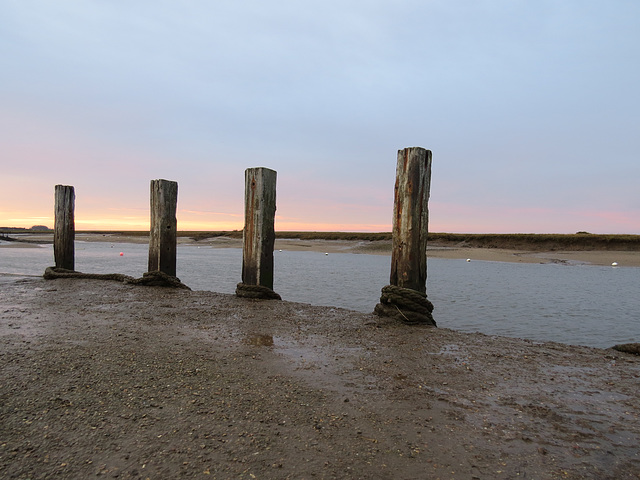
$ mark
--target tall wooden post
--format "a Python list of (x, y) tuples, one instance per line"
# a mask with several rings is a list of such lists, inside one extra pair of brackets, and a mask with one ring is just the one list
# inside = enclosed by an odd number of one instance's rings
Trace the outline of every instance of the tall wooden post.
[(69, 270), (74, 270), (75, 266), (74, 250), (75, 232), (74, 212), (75, 206), (75, 194), (73, 186), (55, 185), (55, 209), (54, 232), (54, 250), (55, 266)]
[(419, 147), (413, 147), (398, 151), (394, 203), (392, 253), (390, 284), (426, 293), (427, 267), (428, 204), (430, 192), (432, 152)]
[(380, 302), (376, 306), (374, 312), (382, 316), (394, 317), (405, 323), (416, 324), (437, 325), (432, 317), (433, 305), (426, 297), (427, 264), (428, 204), (430, 189), (432, 156), (431, 151), (416, 147), (398, 150), (394, 201), (392, 250), (390, 284), (383, 287)]
[(148, 272), (160, 271), (171, 276), (176, 276), (177, 234), (177, 224), (176, 213), (178, 186), (177, 182), (160, 179), (151, 181), (150, 188), (150, 232)]
[(277, 172), (268, 168), (258, 167), (245, 170), (245, 223), (243, 235), (243, 251), (242, 282), (246, 285), (259, 285), (273, 290), (274, 270), (274, 264), (273, 255), (275, 239), (274, 225), (276, 206), (276, 184)]

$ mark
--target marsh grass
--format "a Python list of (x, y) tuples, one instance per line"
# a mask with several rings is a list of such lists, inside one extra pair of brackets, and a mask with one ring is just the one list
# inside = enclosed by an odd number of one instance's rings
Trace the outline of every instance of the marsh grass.
[(434, 233), (429, 235), (429, 241), (433, 243), (446, 244), (460, 244), (464, 246), (482, 248), (497, 248), (523, 250), (549, 251), (560, 250), (605, 250), (628, 251), (640, 251), (640, 235), (591, 234), (587, 233), (567, 234), (462, 234)]
[[(640, 235), (592, 234), (588, 233), (566, 234), (476, 234), (436, 233), (429, 233), (428, 242), (433, 245), (484, 248), (497, 248), (523, 250), (549, 251), (560, 250), (607, 250), (640, 251)], [(283, 239), (360, 241), (364, 242), (387, 241), (393, 240), (391, 232), (372, 233), (356, 232), (276, 232), (276, 237)], [(235, 238), (242, 238), (242, 231), (230, 232), (177, 232), (181, 236), (190, 237), (197, 241), (202, 239), (220, 236)]]
[[(572, 250), (570, 251), (593, 250), (640, 251), (640, 235), (622, 234), (594, 234), (583, 232), (572, 234), (481, 234), (444, 233), (430, 232), (428, 239), (429, 244), (438, 246), (488, 248), (539, 251)], [(282, 239), (317, 240), (357, 241), (366, 242), (389, 241), (393, 238), (391, 232), (370, 233), (362, 232), (310, 232), (278, 231), (276, 237)], [(215, 237), (242, 238), (242, 230), (231, 231), (178, 231), (178, 237), (192, 238), (195, 242)], [(110, 234), (130, 236), (149, 236), (149, 231), (80, 231), (76, 233), (93, 234)], [(43, 233), (31, 231), (19, 233)]]

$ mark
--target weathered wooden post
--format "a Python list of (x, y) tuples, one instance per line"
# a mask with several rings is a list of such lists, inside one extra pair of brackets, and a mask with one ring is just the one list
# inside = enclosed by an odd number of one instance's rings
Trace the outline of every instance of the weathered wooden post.
[(275, 238), (276, 184), (277, 172), (267, 168), (260, 167), (245, 169), (245, 224), (243, 234), (243, 249), (242, 282), (237, 285), (236, 294), (242, 297), (280, 299), (279, 295), (273, 291), (274, 269), (274, 262), (273, 257)]
[(376, 305), (375, 312), (380, 315), (396, 317), (406, 323), (420, 323), (436, 326), (431, 313), (434, 307), (426, 297), (427, 263), (428, 206), (430, 190), (432, 155), (431, 151), (418, 147), (413, 147), (398, 151), (395, 189), (392, 233), (393, 237), (392, 246), (390, 285), (383, 288), (380, 303)]
[(74, 252), (75, 230), (74, 214), (75, 202), (75, 194), (73, 186), (55, 185), (55, 209), (54, 232), (54, 249), (55, 267), (70, 270), (74, 270), (75, 266)]
[(171, 276), (176, 276), (177, 234), (177, 224), (176, 213), (178, 186), (177, 182), (160, 179), (151, 181), (150, 188), (150, 231), (148, 272), (159, 271)]

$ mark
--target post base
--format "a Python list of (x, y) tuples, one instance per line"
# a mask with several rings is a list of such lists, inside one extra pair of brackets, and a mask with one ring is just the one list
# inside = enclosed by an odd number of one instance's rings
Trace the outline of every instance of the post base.
[(392, 317), (406, 324), (420, 324), (424, 325), (437, 326), (432, 314), (434, 307), (432, 303), (427, 299), (426, 294), (410, 289), (392, 285), (388, 285), (382, 288), (380, 301), (374, 309), (374, 313), (380, 316)]

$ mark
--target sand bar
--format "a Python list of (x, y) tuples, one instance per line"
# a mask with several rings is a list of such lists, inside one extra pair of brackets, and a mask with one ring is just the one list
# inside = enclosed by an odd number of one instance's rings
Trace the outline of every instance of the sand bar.
[[(577, 251), (534, 251), (493, 248), (452, 247), (433, 243), (428, 246), (428, 256), (434, 258), (467, 259), (474, 261), (494, 261), (520, 263), (545, 263), (582, 264), (610, 266), (615, 262), (621, 267), (640, 267), (640, 251), (583, 250)], [(309, 251), (329, 253), (352, 253), (390, 255), (391, 241), (308, 240), (284, 239), (276, 239), (275, 248), (292, 251)], [(76, 234), (77, 241), (148, 244), (149, 240), (148, 236), (133, 236), (108, 233), (104, 234)], [(217, 237), (196, 241), (188, 237), (178, 237), (178, 243), (221, 248), (242, 248), (242, 240), (237, 238)], [(30, 240), (52, 241), (52, 234), (29, 235)], [(4, 248), (19, 248), (29, 244), (14, 242), (2, 244)]]
[[(620, 266), (640, 267), (640, 252), (630, 251), (559, 251), (547, 252), (490, 248), (477, 248), (463, 247), (455, 248), (433, 244), (428, 246), (428, 256), (433, 258), (468, 259), (475, 261), (495, 261), (521, 263), (546, 263), (587, 264), (609, 266), (615, 261)], [(390, 255), (391, 249), (391, 241), (366, 241), (320, 240), (276, 239), (275, 248), (292, 251), (309, 251), (331, 253), (352, 253)], [(190, 238), (179, 237), (178, 242), (182, 244), (207, 245), (222, 248), (242, 248), (242, 240), (225, 237), (216, 237), (196, 242)], [(106, 236), (93, 235), (79, 238), (88, 241), (103, 241), (148, 243), (148, 237)]]

